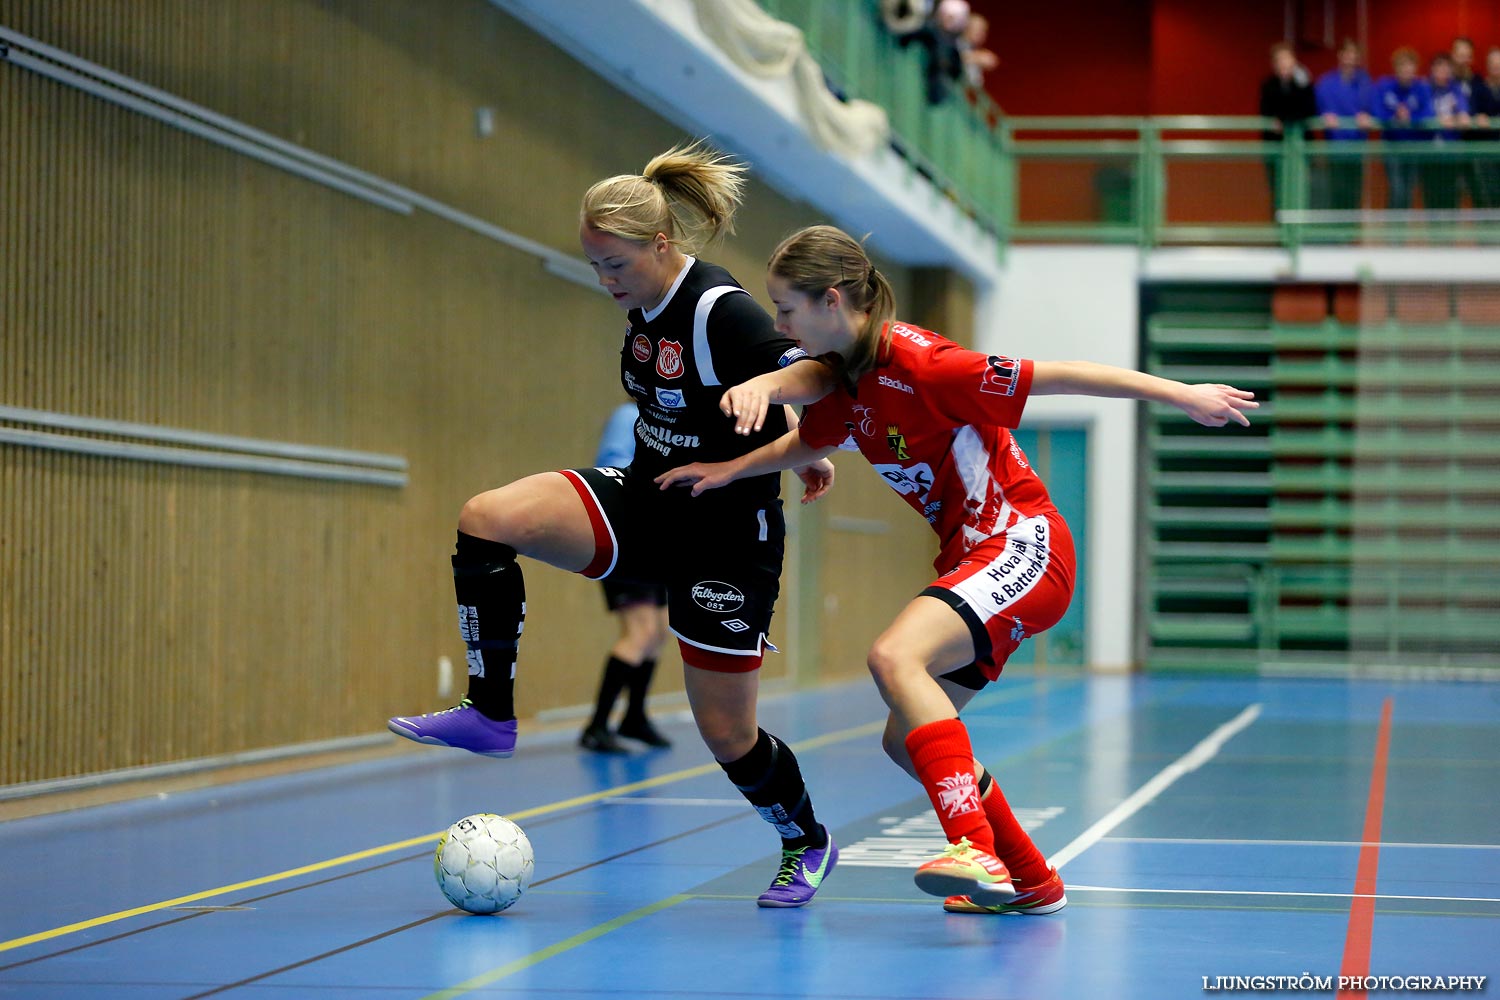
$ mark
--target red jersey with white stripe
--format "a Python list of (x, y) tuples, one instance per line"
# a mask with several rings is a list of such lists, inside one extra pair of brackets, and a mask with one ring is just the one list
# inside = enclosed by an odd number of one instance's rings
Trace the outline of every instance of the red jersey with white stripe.
[(1061, 520), (1045, 488), (1009, 432), (1020, 421), (1031, 386), (1033, 362), (970, 351), (930, 331), (900, 323), (892, 323), (888, 361), (859, 378), (853, 395), (841, 387), (805, 409), (800, 430), (802, 440), (814, 448), (853, 444), (897, 493), (930, 522), (942, 541), (935, 567), (942, 573), (985, 539), (1003, 534), (1018, 522), (1033, 517)]

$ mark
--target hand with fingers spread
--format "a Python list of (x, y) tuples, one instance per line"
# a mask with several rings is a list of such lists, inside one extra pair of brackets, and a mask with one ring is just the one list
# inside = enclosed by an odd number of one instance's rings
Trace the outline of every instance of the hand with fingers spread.
[(1221, 384), (1184, 385), (1180, 398), (1174, 400), (1174, 404), (1201, 425), (1215, 427), (1223, 426), (1232, 421), (1248, 427), (1250, 422), (1244, 411), (1258, 408), (1260, 404), (1255, 400), (1252, 392)]
[(654, 479), (661, 491), (676, 486), (691, 486), (691, 496), (699, 496), (706, 490), (719, 488), (732, 482), (737, 478), (732, 462), (720, 463), (694, 463), (674, 468)]

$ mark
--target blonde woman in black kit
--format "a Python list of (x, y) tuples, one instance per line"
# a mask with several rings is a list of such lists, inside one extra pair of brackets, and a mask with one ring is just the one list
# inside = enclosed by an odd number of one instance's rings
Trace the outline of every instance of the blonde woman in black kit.
[[(506, 758), (514, 752), (517, 730), (513, 694), (517, 648), (526, 609), (520, 555), (593, 578), (662, 584), (667, 588), (670, 628), (680, 643), (688, 699), (702, 738), (730, 779), (782, 837), (782, 862), (760, 906), (795, 907), (808, 903), (837, 859), (837, 849), (815, 814), (795, 756), (786, 745), (757, 726), (758, 672), (778, 591), (785, 533), (777, 474), (749, 478), (706, 502), (658, 490), (652, 479), (675, 465), (733, 459), (786, 432), (790, 410), (778, 407), (756, 435), (741, 436), (717, 408), (725, 388), (779, 368), (815, 383), (824, 367), (775, 330), (771, 319), (727, 271), (691, 255), (695, 248), (731, 230), (742, 197), (745, 167), (694, 144), (654, 157), (640, 175), (619, 175), (594, 184), (585, 195), (580, 214), (580, 243), (601, 284), (629, 317), (621, 349), (621, 384), (639, 408), (634, 459), (627, 469), (574, 469), (534, 475), (470, 499), (460, 514), (453, 565), (462, 636), (468, 648), (468, 698), (447, 711), (389, 720), (390, 730), (413, 741)], [(805, 484), (804, 503), (817, 499), (833, 484), (833, 466), (824, 459), (796, 470)]]

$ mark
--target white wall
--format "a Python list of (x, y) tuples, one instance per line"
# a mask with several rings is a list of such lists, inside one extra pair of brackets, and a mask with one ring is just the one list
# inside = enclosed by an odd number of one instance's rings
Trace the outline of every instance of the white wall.
[[(1001, 278), (993, 294), (981, 303), (977, 345), (983, 351), (1044, 360), (1089, 360), (1131, 368), (1138, 368), (1139, 251), (1133, 247), (1019, 247), (1009, 250)], [(1132, 401), (1050, 396), (1033, 398), (1027, 405), (1025, 422), (1084, 425), (1089, 433), (1087, 565), (1078, 567), (1087, 580), (1087, 661), (1098, 669), (1125, 669), (1133, 664), (1132, 640), (1135, 611), (1136, 549), (1137, 404)]]

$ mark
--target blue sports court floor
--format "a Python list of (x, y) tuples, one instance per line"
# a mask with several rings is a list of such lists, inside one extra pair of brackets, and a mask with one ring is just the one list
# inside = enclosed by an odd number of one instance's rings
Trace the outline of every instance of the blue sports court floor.
[[(0, 996), (138, 998), (682, 997), (955, 998), (1207, 997), (1224, 976), (1492, 976), (1500, 960), (1500, 685), (1161, 676), (1114, 678), (1019, 672), (994, 685), (965, 712), (975, 745), (1068, 883), (1069, 907), (1048, 917), (949, 915), (910, 884), (910, 869), (941, 843), (919, 788), (883, 758), (877, 743), (883, 711), (868, 682), (765, 699), (761, 721), (797, 749), (819, 809), (845, 853), (814, 904), (802, 910), (761, 910), (752, 903), (776, 868), (776, 836), (735, 794), (683, 718), (666, 718), (674, 749), (613, 760), (576, 751), (571, 731), (531, 736), (508, 762), (428, 748), (358, 764), (0, 823)], [(519, 905), (497, 917), (469, 917), (449, 908), (432, 881), (431, 852), (437, 833), (458, 817), (483, 810), (505, 813), (525, 826), (537, 850), (536, 880)]]

